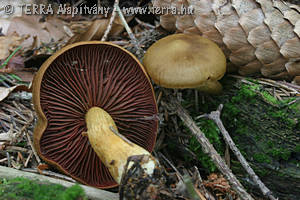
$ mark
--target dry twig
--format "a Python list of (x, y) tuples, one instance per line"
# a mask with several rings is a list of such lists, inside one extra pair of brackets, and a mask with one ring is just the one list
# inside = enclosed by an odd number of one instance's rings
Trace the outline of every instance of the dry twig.
[(119, 0), (115, 0), (114, 5), (114, 6), (110, 19), (109, 23), (106, 30), (105, 31), (103, 36), (101, 40), (102, 41), (106, 41), (107, 38), (112, 28), (112, 26), (116, 16), (116, 10), (118, 6), (119, 8)]
[(161, 102), (164, 106), (170, 110), (175, 110), (177, 114), (181, 119), (185, 125), (189, 128), (191, 132), (196, 138), (201, 145), (204, 153), (208, 154), (214, 163), (218, 168), (220, 171), (227, 179), (231, 185), (234, 191), (238, 194), (241, 199), (248, 200), (253, 200), (253, 198), (246, 191), (239, 181), (231, 171), (212, 145), (208, 140), (204, 134), (199, 128), (188, 113), (181, 105), (177, 100), (177, 99), (172, 96), (165, 90), (165, 94), (168, 94), (168, 99), (170, 99), (169, 103)]
[[(74, 182), (75, 183), (76, 181), (70, 177), (66, 176), (62, 174), (57, 173), (47, 170), (43, 170), (43, 174), (42, 172), (43, 175), (51, 177), (60, 179), (65, 180), (70, 182)], [(40, 174), (40, 173), (38, 169), (28, 168), (23, 168), (22, 171), (38, 174)]]
[(133, 44), (137, 50), (137, 52), (136, 53), (138, 57), (141, 58), (143, 57), (144, 53), (143, 49), (141, 48), (138, 41), (134, 35), (125, 18), (118, 4), (116, 7), (116, 10), (126, 30)]
[(229, 145), (229, 146), (244, 168), (250, 176), (251, 178), (257, 185), (260, 189), (264, 196), (268, 197), (271, 200), (276, 200), (276, 199), (272, 194), (272, 193), (264, 184), (260, 179), (255, 173), (246, 160), (238, 149), (233, 141), (230, 136), (228, 132), (224, 126), (220, 118), (221, 113), (223, 106), (224, 105), (220, 104), (217, 110), (212, 112), (209, 114), (205, 114), (198, 117), (199, 118), (205, 118), (203, 117), (210, 119), (214, 121), (220, 130), (222, 134), (227, 145)]
[(199, 171), (197, 167), (195, 166), (194, 165), (193, 179), (195, 180), (196, 184), (200, 190), (201, 193), (204, 194), (205, 198), (208, 200), (215, 200), (215, 199), (208, 191), (203, 184), (203, 181)]
[(41, 161), (35, 149), (30, 137), (28, 133), (28, 131), (26, 131), (26, 135), (29, 145), (30, 145), (34, 155), (39, 165), (40, 163), (41, 165)]

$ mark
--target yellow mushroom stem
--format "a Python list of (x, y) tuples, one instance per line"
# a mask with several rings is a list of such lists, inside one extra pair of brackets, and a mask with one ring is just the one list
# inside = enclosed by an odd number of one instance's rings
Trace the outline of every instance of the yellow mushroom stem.
[(218, 82), (220, 81), (215, 81), (209, 80), (207, 81), (201, 85), (196, 88), (197, 89), (202, 92), (209, 93), (207, 94), (212, 94), (216, 95), (221, 93), (222, 91), (222, 85)]
[[(92, 107), (87, 113), (85, 117), (87, 128), (87, 135), (90, 143), (92, 147), (98, 156), (104, 164), (109, 170), (112, 176), (117, 183), (120, 184), (122, 176), (126, 166), (127, 160), (130, 156), (143, 155), (148, 155), (151, 157), (147, 162), (141, 163), (142, 168), (144, 168), (147, 174), (152, 175), (156, 164), (156, 160), (148, 151), (126, 139), (123, 135), (118, 134), (118, 130), (116, 125), (111, 116), (104, 110), (98, 107)], [(129, 162), (128, 168), (131, 167)]]

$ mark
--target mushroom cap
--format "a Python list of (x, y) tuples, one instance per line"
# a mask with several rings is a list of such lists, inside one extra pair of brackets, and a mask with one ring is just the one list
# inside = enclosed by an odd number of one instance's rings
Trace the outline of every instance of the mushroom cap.
[(92, 148), (87, 137), (83, 134), (86, 130), (85, 115), (91, 107), (100, 107), (110, 114), (118, 128), (119, 132), (132, 142), (151, 152), (154, 146), (158, 128), (157, 107), (152, 86), (150, 80), (141, 64), (132, 54), (120, 47), (106, 42), (90, 41), (76, 43), (63, 48), (50, 57), (42, 66), (36, 75), (33, 85), (33, 101), (38, 120), (34, 130), (34, 145), (39, 155), (47, 162), (57, 167), (62, 171), (82, 183), (99, 188), (110, 188), (118, 185), (117, 184)]
[(226, 70), (226, 58), (221, 49), (213, 42), (201, 36), (193, 34), (174, 34), (163, 38), (153, 44), (147, 51), (142, 62), (148, 73), (155, 83), (166, 88), (194, 88), (200, 86), (208, 80), (212, 81), (216, 81), (222, 78)]

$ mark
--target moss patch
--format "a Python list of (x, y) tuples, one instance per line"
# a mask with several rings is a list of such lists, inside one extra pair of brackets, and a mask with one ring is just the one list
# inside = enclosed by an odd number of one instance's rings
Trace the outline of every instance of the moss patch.
[(269, 157), (262, 153), (255, 153), (253, 156), (254, 160), (260, 163), (270, 163), (271, 162)]
[[(214, 146), (219, 153), (219, 154), (223, 155), (222, 149), (223, 150), (224, 149), (222, 140), (220, 136), (220, 132), (218, 128), (213, 121), (204, 119), (200, 120), (199, 119), (196, 123), (205, 134), (206, 136), (209, 140)], [(189, 149), (194, 152), (197, 156), (197, 158), (200, 162), (203, 167), (210, 173), (216, 171), (217, 169), (213, 162), (211, 161), (210, 157), (203, 152), (199, 143), (195, 137), (194, 136), (190, 138), (189, 143)]]
[[(282, 194), (289, 191), (289, 199), (294, 199), (293, 195), (299, 188), (291, 188), (287, 191), (284, 187), (288, 187), (289, 182), (296, 182), (300, 184), (299, 155), (300, 133), (300, 102), (288, 104), (296, 99), (295, 97), (285, 98), (282, 100), (278, 100), (266, 90), (265, 86), (258, 83), (248, 78), (249, 83), (244, 83), (232, 78), (227, 77), (221, 81), (224, 88), (223, 94), (216, 96), (205, 96), (205, 101), (199, 103), (200, 112), (196, 114), (192, 108), (189, 112), (195, 117), (203, 113), (209, 113), (217, 108), (221, 102), (224, 106), (221, 117), (225, 127), (242, 153), (253, 168), (266, 183), (270, 183), (269, 188)], [(197, 145), (197, 141), (193, 142), (192, 138), (190, 148), (202, 160), (200, 165), (208, 168), (213, 169)], [(203, 127), (208, 121), (203, 121), (199, 126), (206, 135), (213, 135), (219, 138), (212, 141), (219, 141), (222, 145), (222, 137), (218, 132), (214, 133), (213, 129), (208, 129)], [(233, 162), (236, 157), (232, 156), (232, 167), (234, 172), (244, 178), (245, 173), (238, 162)], [(188, 99), (193, 103), (193, 97), (184, 95), (184, 99)], [(218, 149), (218, 145), (214, 144), (215, 148), (220, 152), (224, 152), (224, 148)], [(202, 163), (206, 161), (207, 165)]]
[[(225, 91), (226, 101), (223, 111), (222, 119), (226, 127), (232, 135), (237, 144), (247, 144), (249, 145), (239, 147), (241, 150), (247, 152), (251, 152), (256, 161), (265, 163), (267, 164), (271, 162), (279, 162), (282, 160), (289, 160), (293, 152), (295, 152), (295, 145), (300, 141), (298, 128), (299, 124), (300, 113), (298, 109), (295, 109), (295, 105), (291, 106), (287, 104), (295, 99), (293, 98), (288, 98), (281, 101), (278, 100), (266, 91), (263, 86), (256, 83), (249, 84), (239, 83), (235, 83), (238, 88), (235, 95), (230, 98)], [(230, 93), (230, 88), (228, 92)]]
[(38, 183), (39, 182), (23, 178), (14, 178), (16, 179), (8, 180), (4, 179), (0, 180), (0, 199), (3, 200), (61, 200), (83, 200), (87, 199), (85, 196), (83, 189), (79, 185), (75, 185), (69, 188), (66, 188), (60, 185), (56, 184), (47, 184), (49, 183), (44, 184)]

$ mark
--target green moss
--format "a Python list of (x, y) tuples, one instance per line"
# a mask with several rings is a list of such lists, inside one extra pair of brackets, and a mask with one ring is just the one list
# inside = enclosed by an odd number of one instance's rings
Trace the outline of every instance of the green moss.
[[(223, 144), (221, 140), (219, 130), (218, 128), (213, 121), (204, 119), (199, 120), (201, 121), (197, 121), (197, 124), (204, 133), (209, 140), (214, 146), (218, 152), (222, 155)], [(217, 169), (213, 162), (211, 160), (208, 155), (207, 155), (202, 151), (201, 146), (195, 137), (191, 137), (190, 141), (189, 142), (189, 149), (195, 153), (202, 166), (207, 169), (208, 169), (209, 172), (213, 172)]]
[[(300, 103), (298, 100), (298, 103), (294, 103), (290, 105), (289, 106), (290, 109), (296, 111), (296, 112), (300, 112)], [(293, 98), (294, 100), (296, 99), (294, 98)]]
[(298, 120), (296, 119), (288, 118), (286, 119), (288, 124), (290, 128), (295, 128), (297, 126), (298, 122)]
[(58, 199), (63, 200), (81, 200), (86, 199), (83, 189), (79, 185), (75, 185), (69, 188), (66, 188), (60, 185), (56, 184), (45, 183), (41, 184), (42, 183), (19, 177), (21, 178), (16, 178), (8, 181), (4, 179), (1, 181), (0, 188), (0, 200), (27, 200), (31, 199), (36, 200), (54, 200)]
[[(300, 175), (299, 170), (299, 162), (295, 153), (300, 152), (300, 136), (300, 101), (294, 102), (298, 97), (287, 97), (282, 100), (278, 100), (267, 91), (264, 86), (256, 82), (248, 83), (244, 83), (240, 81), (228, 80), (221, 80), (225, 90), (222, 95), (205, 98), (205, 106), (199, 105), (201, 113), (209, 113), (214, 110), (216, 110), (218, 105), (222, 103), (224, 106), (221, 117), (225, 127), (233, 139), (238, 148), (255, 171), (263, 178), (270, 180), (277, 180), (271, 183), (275, 187), (280, 188), (283, 183), (293, 180), (299, 180)], [(234, 156), (231, 160), (232, 168), (238, 176), (245, 178), (243, 169), (240, 164), (234, 164)], [(294, 193), (292, 188), (289, 193)], [(291, 163), (297, 163), (296, 165)]]
[(75, 185), (67, 189), (62, 193), (61, 194), (59, 199), (66, 200), (78, 199), (80, 197), (84, 197), (85, 195), (83, 190), (79, 185)]
[(281, 101), (283, 104), (287, 104), (297, 99), (295, 98), (297, 97), (289, 97), (291, 98), (284, 99)]
[(274, 143), (271, 141), (267, 141), (268, 148), (273, 148), (274, 147)]
[(266, 91), (261, 91), (261, 93), (264, 99), (268, 102), (274, 105), (276, 105), (280, 103), (280, 101), (278, 101), (275, 97), (271, 95)]
[(248, 131), (248, 127), (242, 124), (242, 126), (241, 124), (238, 128), (237, 126), (236, 132), (237, 134), (246, 135), (246, 134)]
[(271, 163), (271, 161), (269, 157), (265, 154), (261, 153), (255, 153), (253, 156), (254, 160), (260, 163)]
[(296, 146), (294, 150), (294, 152), (295, 152), (299, 153), (300, 151), (300, 144), (296, 145)]
[[(246, 99), (251, 101), (255, 99), (252, 98), (258, 96), (258, 92), (262, 98), (267, 102), (275, 106), (284, 106), (293, 101), (297, 98), (294, 97), (288, 98), (281, 100), (279, 100), (268, 92), (269, 91), (264, 90), (262, 86), (258, 84), (259, 83), (255, 80), (253, 78), (250, 82), (254, 83), (250, 85), (248, 84), (242, 84), (239, 91), (238, 90), (238, 95), (232, 97), (232, 101), (235, 102), (239, 102)], [(290, 107), (297, 108), (295, 109), (300, 110), (300, 105), (295, 104)]]
[(268, 153), (272, 155), (274, 157), (278, 159), (288, 160), (289, 159), (291, 155), (291, 151), (287, 149), (285, 149), (281, 147), (279, 148), (274, 148), (268, 151)]
[[(285, 144), (277, 143), (268, 139), (268, 138), (273, 137), (273, 132), (275, 132), (274, 124), (281, 127), (283, 131), (276, 133), (284, 138), (286, 129), (293, 130), (298, 125), (298, 121), (290, 117), (290, 110), (289, 106), (285, 107), (280, 107), (277, 105), (285, 105), (295, 99), (290, 99), (290, 98), (280, 101), (271, 95), (260, 85), (258, 83), (252, 82), (254, 84), (239, 84), (239, 89), (233, 96), (229, 95), (229, 101), (225, 102), (222, 114), (222, 120), (236, 144), (243, 143), (249, 144), (249, 146), (241, 146), (237, 145), (245, 157), (253, 156), (254, 160), (259, 163), (266, 163), (270, 164), (274, 159), (281, 160), (287, 160), (291, 157), (291, 152), (290, 148), (284, 148)], [(219, 132), (213, 123), (203, 120), (197, 124), (215, 146), (222, 142), (219, 137)], [(214, 170), (214, 165), (209, 162), (205, 154), (201, 150), (198, 143), (195, 138), (192, 138), (190, 142), (190, 149), (195, 152), (203, 166), (212, 171)], [(246, 152), (247, 152), (254, 147), (251, 147), (251, 143), (259, 145), (261, 147), (248, 156)], [(202, 106), (203, 112), (210, 112), (208, 109), (216, 106), (216, 104), (206, 104)], [(262, 130), (268, 130), (263, 134), (257, 134)], [(219, 97), (223, 102), (223, 97)]]
[(257, 95), (255, 91), (259, 89), (259, 86), (255, 85), (242, 85), (238, 93), (239, 94), (235, 96), (230, 100), (234, 103), (237, 103), (242, 101), (246, 99), (251, 99)]
[(269, 115), (274, 118), (276, 118), (282, 121), (282, 122), (287, 124), (289, 129), (292, 129), (297, 125), (298, 121), (297, 119), (289, 118), (289, 113), (287, 113), (287, 110), (283, 109), (284, 110), (270, 111), (269, 110)]
[(288, 114), (282, 110), (278, 110), (278, 111), (268, 113), (271, 114), (269, 115), (275, 118), (284, 119), (289, 116), (288, 115)]
[(257, 174), (258, 176), (263, 177), (264, 177), (270, 174), (270, 171), (266, 169), (260, 168), (262, 169), (254, 169), (254, 170)]
[(236, 116), (240, 111), (240, 110), (237, 106), (232, 103), (226, 103), (224, 106), (224, 110), (225, 110), (230, 113), (231, 113), (232, 117)]

